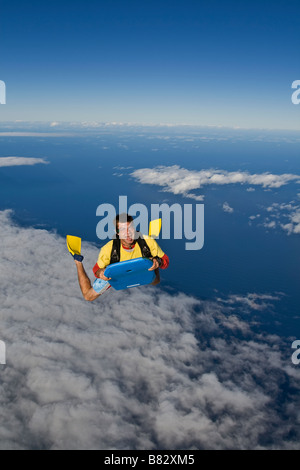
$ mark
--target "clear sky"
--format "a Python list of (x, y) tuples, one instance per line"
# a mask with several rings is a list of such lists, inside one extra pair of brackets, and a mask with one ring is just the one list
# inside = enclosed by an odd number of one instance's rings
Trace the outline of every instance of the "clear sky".
[(253, 1), (153, 0), (149, 2), (132, 0), (42, 1), (1, 0), (0, 25), (0, 80), (6, 81), (7, 105), (0, 105), (0, 121), (22, 120), (31, 121), (85, 121), (151, 123), (176, 123), (267, 128), (300, 129), (300, 105), (293, 105), (291, 101), (293, 80), (300, 80), (299, 56), (300, 44), (300, 0)]

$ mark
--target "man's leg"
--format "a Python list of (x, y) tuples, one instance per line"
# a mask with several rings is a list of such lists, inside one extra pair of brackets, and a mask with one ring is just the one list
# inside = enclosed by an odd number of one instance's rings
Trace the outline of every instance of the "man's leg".
[(97, 299), (101, 294), (99, 294), (94, 290), (92, 286), (89, 278), (86, 273), (84, 268), (82, 262), (75, 260), (76, 268), (77, 266), (78, 279), (79, 283), (84, 299), (88, 301), (93, 301)]

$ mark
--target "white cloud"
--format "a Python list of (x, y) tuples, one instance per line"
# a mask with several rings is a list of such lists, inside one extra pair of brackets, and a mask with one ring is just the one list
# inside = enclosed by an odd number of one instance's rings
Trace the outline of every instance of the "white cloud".
[(243, 304), (249, 307), (253, 310), (258, 311), (263, 311), (271, 307), (271, 303), (277, 300), (281, 300), (279, 295), (262, 294), (253, 293), (249, 293), (249, 294), (241, 296), (242, 295), (230, 295), (227, 300), (223, 300), (222, 302), (228, 304), (233, 305), (238, 303)]
[(33, 132), (25, 131), (27, 132), (19, 131), (12, 131), (10, 132), (0, 132), (0, 137), (45, 137), (49, 138), (54, 137), (73, 137), (77, 135), (75, 134), (63, 132), (59, 133), (49, 132)]
[(300, 234), (300, 206), (295, 204), (294, 201), (287, 203), (275, 203), (270, 206), (266, 208), (268, 215), (263, 225), (267, 228), (275, 228), (278, 226), (285, 231), (288, 235), (295, 234)]
[(0, 157), (0, 168), (2, 167), (23, 166), (30, 165), (30, 166), (38, 164), (48, 164), (48, 162), (43, 159), (39, 158), (33, 158), (21, 157), (12, 156), (8, 157)]
[(234, 212), (234, 209), (227, 203), (229, 202), (224, 202), (223, 207), (223, 209), (225, 212), (232, 213)]
[[(202, 301), (180, 293), (168, 293), (156, 288), (148, 287), (119, 292), (110, 290), (94, 303), (87, 303), (82, 299), (73, 262), (66, 248), (65, 241), (54, 233), (13, 225), (10, 211), (0, 212), (1, 261), (0, 280), (0, 337), (7, 345), (7, 365), (0, 368), (1, 380), (0, 404), (2, 412), (0, 427), (0, 449), (195, 449), (299, 448), (299, 387), (300, 371), (290, 364), (290, 344), (287, 355), (280, 337), (254, 332), (250, 320), (244, 321), (240, 313), (262, 312), (280, 297), (267, 294), (251, 294), (212, 301)], [(82, 243), (88, 273), (97, 256), (97, 251), (93, 245)]]
[(270, 221), (272, 222), (266, 222), (264, 223), (264, 227), (268, 229), (276, 228), (276, 222), (274, 221)]
[(163, 190), (175, 194), (180, 194), (186, 197), (191, 197), (199, 200), (203, 200), (203, 195), (198, 196), (189, 192), (196, 189), (201, 189), (208, 185), (222, 185), (233, 184), (252, 185), (260, 186), (264, 188), (279, 188), (293, 181), (300, 182), (300, 176), (293, 174), (285, 174), (277, 175), (269, 173), (255, 174), (240, 171), (230, 172), (223, 170), (211, 169), (198, 171), (185, 169), (177, 165), (171, 166), (160, 166), (153, 168), (146, 168), (135, 170), (130, 174), (142, 184), (154, 184), (163, 187)]
[(292, 230), (294, 234), (299, 234), (300, 232), (300, 207), (297, 207), (290, 215), (290, 219), (293, 226), (293, 230)]

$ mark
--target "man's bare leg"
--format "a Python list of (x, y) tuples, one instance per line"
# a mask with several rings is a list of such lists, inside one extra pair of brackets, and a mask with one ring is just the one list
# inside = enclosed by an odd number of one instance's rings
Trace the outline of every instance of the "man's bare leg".
[(82, 262), (75, 260), (76, 268), (77, 266), (78, 279), (79, 283), (84, 299), (88, 301), (93, 301), (97, 299), (100, 295), (101, 294), (96, 293), (91, 284), (91, 282), (84, 269)]

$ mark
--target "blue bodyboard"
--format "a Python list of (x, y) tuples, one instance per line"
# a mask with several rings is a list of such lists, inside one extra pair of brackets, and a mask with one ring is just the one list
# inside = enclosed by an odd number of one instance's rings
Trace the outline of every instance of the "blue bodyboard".
[(115, 263), (108, 266), (105, 270), (104, 275), (109, 278), (112, 278), (109, 282), (112, 287), (117, 290), (120, 290), (152, 283), (156, 276), (154, 271), (148, 271), (151, 266), (154, 265), (152, 261), (146, 258), (137, 258), (132, 260)]

